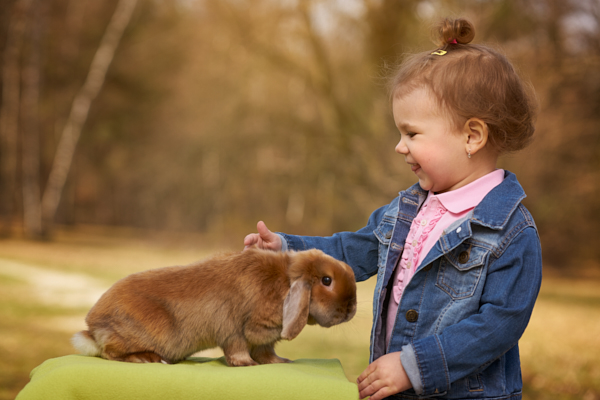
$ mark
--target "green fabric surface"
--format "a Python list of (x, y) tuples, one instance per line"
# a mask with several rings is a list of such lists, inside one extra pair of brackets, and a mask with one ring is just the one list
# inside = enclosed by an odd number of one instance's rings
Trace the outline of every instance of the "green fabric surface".
[(71, 355), (47, 360), (31, 372), (31, 380), (19, 394), (16, 400), (46, 399), (160, 399), (358, 399), (357, 385), (347, 380), (340, 362), (336, 359), (300, 359), (288, 364), (275, 364), (246, 367), (228, 367), (223, 358), (191, 358), (181, 363), (172, 365), (156, 364), (139, 364), (111, 361), (95, 357)]

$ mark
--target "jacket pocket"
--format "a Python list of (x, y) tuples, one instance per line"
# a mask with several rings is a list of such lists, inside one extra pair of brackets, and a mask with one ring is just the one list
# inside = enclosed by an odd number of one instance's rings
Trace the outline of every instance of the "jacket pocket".
[(487, 249), (473, 246), (468, 243), (463, 243), (451, 252), (442, 257), (437, 277), (436, 286), (445, 292), (453, 299), (463, 299), (473, 296), (481, 278), (483, 268), (489, 253)]
[(379, 271), (383, 271), (385, 268), (388, 249), (390, 244), (393, 233), (395, 223), (395, 219), (391, 216), (385, 215), (377, 227), (373, 232), (379, 242), (378, 257), (378, 265)]

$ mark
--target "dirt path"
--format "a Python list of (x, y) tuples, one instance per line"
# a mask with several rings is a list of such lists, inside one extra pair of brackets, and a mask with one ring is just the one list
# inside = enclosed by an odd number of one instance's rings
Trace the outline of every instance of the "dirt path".
[[(11, 278), (27, 286), (23, 291), (23, 296), (27, 296), (29, 300), (43, 305), (54, 306), (66, 309), (82, 309), (86, 310), (91, 307), (108, 288), (111, 284), (84, 274), (63, 272), (51, 270), (34, 265), (0, 258), (0, 276)], [(85, 328), (85, 310), (76, 315), (71, 314), (62, 316), (40, 317), (35, 320), (39, 328), (65, 332), (75, 332)]]
[(24, 282), (30, 285), (31, 289), (30, 293), (37, 298), (44, 304), (54, 305), (69, 308), (79, 308), (92, 306), (109, 286), (106, 282), (100, 280), (84, 274), (69, 273), (50, 270), (33, 265), (5, 259), (0, 259), (0, 275), (4, 275)]

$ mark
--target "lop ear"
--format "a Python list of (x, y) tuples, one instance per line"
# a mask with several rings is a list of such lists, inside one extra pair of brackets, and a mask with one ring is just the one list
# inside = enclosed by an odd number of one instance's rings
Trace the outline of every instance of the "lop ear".
[(307, 323), (309, 312), (309, 305), (311, 292), (311, 288), (308, 283), (298, 279), (293, 282), (283, 304), (283, 328), (281, 334), (282, 339), (290, 340), (296, 338)]

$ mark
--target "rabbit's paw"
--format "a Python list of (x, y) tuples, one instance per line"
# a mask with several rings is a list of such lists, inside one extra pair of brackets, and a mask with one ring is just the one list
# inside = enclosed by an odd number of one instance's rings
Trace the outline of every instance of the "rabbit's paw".
[(225, 354), (226, 361), (229, 366), (249, 366), (258, 365), (258, 363), (251, 358), (248, 352), (238, 352), (231, 354)]

